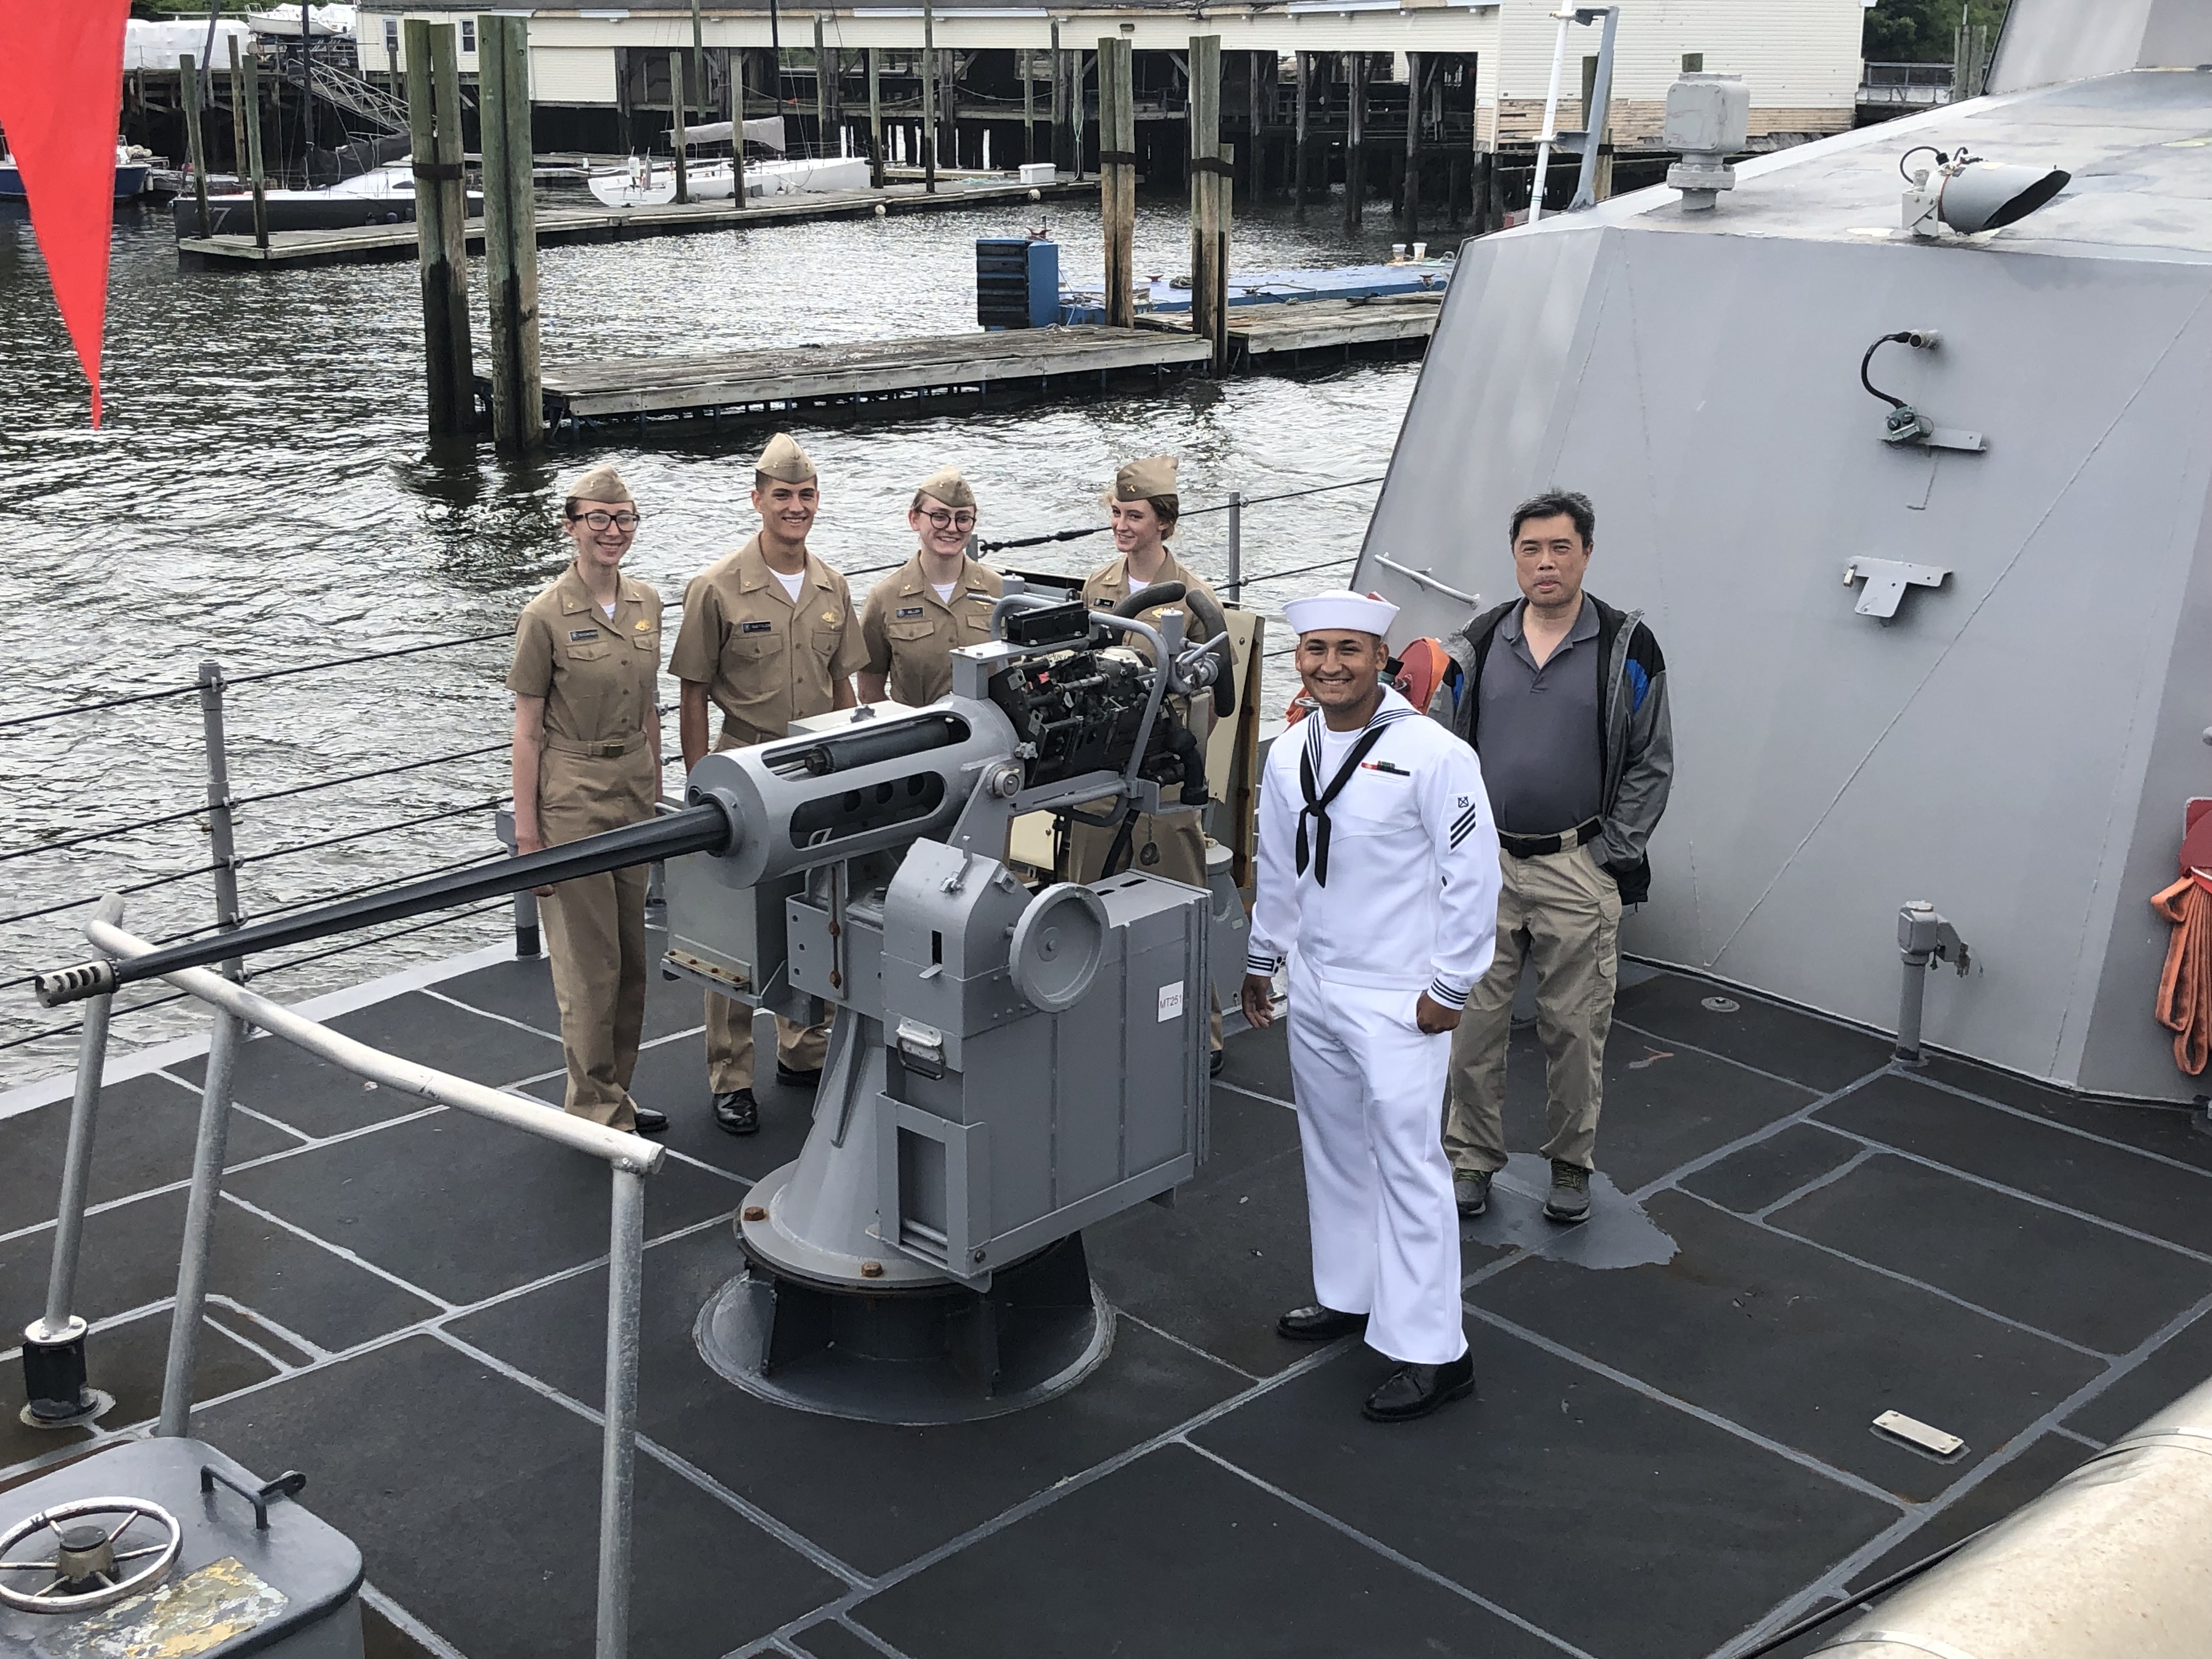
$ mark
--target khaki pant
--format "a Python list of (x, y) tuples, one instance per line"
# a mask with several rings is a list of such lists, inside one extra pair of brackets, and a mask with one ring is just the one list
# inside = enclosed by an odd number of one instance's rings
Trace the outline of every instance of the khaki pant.
[[(705, 997), (706, 1044), (711, 1089), (716, 1095), (752, 1087), (754, 1080), (753, 1008), (710, 991)], [(820, 1070), (825, 1058), (830, 1022), (805, 1027), (776, 1014), (777, 1060), (792, 1070)]]
[(1533, 957), (1538, 978), (1538, 1036), (1547, 1058), (1548, 1139), (1540, 1150), (1546, 1158), (1594, 1169), (1595, 1137), (1601, 1104), (1603, 1054), (1610, 1028), (1616, 986), (1620, 902), (1618, 889), (1588, 847), (1523, 860), (1503, 854), (1494, 963), (1473, 991), (1454, 1037), (1443, 1143), (1455, 1170), (1495, 1171), (1508, 1162), (1502, 1121), (1511, 1014), (1524, 960)]
[[(648, 964), (644, 914), (647, 872), (641, 866), (559, 883), (540, 908), (559, 1010), (568, 1080), (563, 1108), (569, 1113), (626, 1131), (635, 1127), (634, 1103), (629, 1095), (642, 1027)], [(547, 748), (540, 767), (540, 820), (549, 847), (651, 818), (656, 790), (650, 750), (643, 746), (623, 757), (580, 757)]]
[[(1158, 814), (1139, 814), (1133, 829), (1130, 847), (1119, 873), (1130, 870), (1206, 889), (1206, 844), (1200, 809), (1192, 808)], [(1118, 825), (1097, 826), (1073, 821), (1070, 828), (1067, 857), (1070, 879), (1087, 883), (1099, 879), (1118, 835)], [(1217, 994), (1209, 988), (1210, 1048), (1218, 1052), (1222, 1046), (1222, 1018)], [(1091, 802), (1083, 809), (1096, 817), (1116, 802)]]

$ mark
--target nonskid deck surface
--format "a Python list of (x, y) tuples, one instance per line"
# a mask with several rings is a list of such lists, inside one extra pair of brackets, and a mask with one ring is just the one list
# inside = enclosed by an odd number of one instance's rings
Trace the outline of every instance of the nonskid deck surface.
[[(1095, 1273), (1120, 1314), (1112, 1353), (1090, 1382), (1047, 1407), (969, 1426), (908, 1430), (806, 1417), (742, 1395), (709, 1371), (691, 1346), (699, 1307), (739, 1263), (727, 1221), (746, 1183), (797, 1152), (810, 1102), (768, 1087), (757, 1139), (732, 1139), (709, 1122), (695, 993), (656, 981), (635, 1093), (673, 1116), (672, 1158), (650, 1184), (633, 1651), (664, 1659), (743, 1654), (1030, 1659), (1039, 1654), (1699, 1656), (1789, 1609), (1872, 1580), (2016, 1506), (2212, 1368), (2212, 1145), (2179, 1114), (2084, 1103), (1963, 1065), (1896, 1073), (1880, 1040), (1733, 994), (1664, 974), (1626, 988), (1609, 1052), (1596, 1219), (1562, 1233), (1536, 1218), (1543, 1166), (1520, 1158), (1465, 1242), (1466, 1304), (1481, 1395), (1423, 1424), (1380, 1428), (1357, 1415), (1384, 1363), (1357, 1344), (1306, 1351), (1272, 1334), (1275, 1313), (1309, 1295), (1301, 1176), (1281, 1032), (1237, 1036), (1213, 1100), (1213, 1158), (1171, 1212), (1148, 1205), (1086, 1235)], [(372, 1652), (581, 1656), (591, 1649), (607, 1198), (599, 1166), (453, 1111), (418, 1109), (264, 1039), (243, 1054), (193, 1431), (259, 1471), (307, 1470), (306, 1502), (362, 1546), (380, 1613)], [(154, 1413), (197, 1103), (197, 1061), (110, 1087), (104, 1103), (78, 1311), (94, 1320), (93, 1380), (119, 1397), (106, 1430), (142, 1429)], [(553, 997), (543, 963), (505, 963), (410, 992), (336, 1020), (349, 1034), (484, 1080), (558, 1099)], [(0, 1119), (0, 1310), (19, 1328), (41, 1305), (66, 1109), (52, 1104)], [(92, 1443), (16, 1426), (21, 1370), (7, 1358), (0, 1480)], [(1946, 1465), (1875, 1437), (1869, 1420), (1890, 1408), (1965, 1437), (1969, 1450)], [(1511, 1141), (1540, 1139), (1541, 1082), (1533, 1034), (1516, 1036)]]

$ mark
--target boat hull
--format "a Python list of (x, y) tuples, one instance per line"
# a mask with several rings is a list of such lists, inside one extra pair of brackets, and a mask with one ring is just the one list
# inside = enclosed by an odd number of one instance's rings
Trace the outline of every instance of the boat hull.
[[(118, 165), (114, 172), (113, 198), (118, 201), (133, 200), (145, 191), (151, 170), (147, 165)], [(12, 165), (0, 165), (0, 199), (27, 200), (19, 168)]]
[[(270, 192), (265, 201), (270, 232), (332, 229), (413, 222), (416, 216), (411, 196), (380, 198), (350, 197), (322, 192)], [(211, 229), (201, 229), (197, 198), (188, 191), (177, 197), (169, 204), (176, 234), (180, 238), (210, 234), (252, 234), (254, 228), (251, 194), (210, 195), (208, 204)], [(482, 195), (470, 193), (467, 211), (471, 217), (482, 216)]]

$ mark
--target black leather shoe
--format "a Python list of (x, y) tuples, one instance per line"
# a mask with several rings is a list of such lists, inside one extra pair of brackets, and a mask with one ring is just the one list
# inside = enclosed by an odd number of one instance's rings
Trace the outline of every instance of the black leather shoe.
[(641, 1107), (634, 1107), (635, 1132), (642, 1134), (656, 1134), (665, 1133), (669, 1126), (668, 1116), (659, 1110)]
[(757, 1133), (759, 1127), (757, 1103), (751, 1088), (745, 1088), (715, 1094), (713, 1102), (714, 1115), (718, 1127), (733, 1135), (750, 1135)]
[(801, 1070), (787, 1067), (779, 1061), (776, 1067), (777, 1083), (782, 1086), (803, 1090), (813, 1090), (818, 1086), (822, 1073), (819, 1068)]
[(1218, 1048), (1212, 1050), (1208, 1066), (1209, 1077), (1218, 1077), (1224, 1071), (1225, 1065), (1225, 1048)]
[(1446, 1364), (1404, 1364), (1370, 1395), (1363, 1407), (1363, 1416), (1377, 1422), (1401, 1422), (1425, 1417), (1448, 1403), (1475, 1393), (1471, 1352)]
[(1288, 1340), (1320, 1342), (1364, 1331), (1368, 1322), (1368, 1316), (1363, 1313), (1345, 1313), (1315, 1304), (1290, 1310), (1279, 1318), (1276, 1328), (1278, 1334)]

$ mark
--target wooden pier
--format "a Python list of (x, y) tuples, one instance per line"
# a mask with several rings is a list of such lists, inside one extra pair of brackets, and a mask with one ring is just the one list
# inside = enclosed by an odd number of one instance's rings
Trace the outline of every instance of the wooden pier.
[[(944, 398), (1105, 385), (1140, 373), (1155, 379), (1206, 365), (1209, 344), (1183, 331), (1135, 330), (1088, 325), (614, 360), (546, 367), (543, 377), (544, 405), (550, 427), (575, 430), (596, 422), (659, 416), (715, 416), (841, 405), (865, 405), (871, 416), (888, 417), (940, 413)], [(489, 398), (489, 380), (477, 376), (479, 392)]]
[[(919, 185), (895, 184), (887, 188), (755, 198), (741, 208), (732, 200), (635, 208), (541, 207), (535, 216), (538, 246), (732, 230), (768, 225), (870, 216), (877, 212), (905, 214), (1030, 205), (1032, 194), (1047, 200), (1096, 196), (1097, 183), (1064, 179), (1050, 185), (974, 184), (928, 194)], [(272, 232), (267, 250), (258, 248), (251, 234), (179, 238), (179, 256), (188, 266), (221, 269), (290, 268), (415, 258), (419, 240), (412, 222), (325, 230)], [(466, 223), (470, 251), (482, 252), (483, 221), (473, 218)]]
[(1250, 368), (1288, 368), (1308, 352), (1352, 353), (1418, 342), (1423, 349), (1434, 331), (1443, 296), (1440, 293), (1388, 296), (1348, 301), (1320, 301), (1231, 307), (1227, 320), (1232, 365)]

